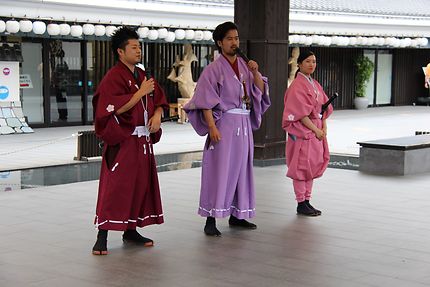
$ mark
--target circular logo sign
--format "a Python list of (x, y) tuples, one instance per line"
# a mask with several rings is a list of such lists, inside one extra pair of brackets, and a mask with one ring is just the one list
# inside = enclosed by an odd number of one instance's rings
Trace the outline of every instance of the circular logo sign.
[(3, 69), (3, 74), (7, 76), (8, 75), (10, 74), (10, 69), (6, 67), (6, 68)]
[(6, 99), (9, 95), (9, 90), (7, 86), (0, 86), (0, 100), (2, 100)]

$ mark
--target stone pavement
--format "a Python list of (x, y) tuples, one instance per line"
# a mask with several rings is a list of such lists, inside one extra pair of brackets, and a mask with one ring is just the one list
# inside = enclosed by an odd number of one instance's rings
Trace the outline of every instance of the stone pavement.
[[(144, 234), (154, 239), (156, 244), (154, 248), (141, 248), (123, 245), (120, 232), (112, 232), (109, 237), (110, 255), (102, 257), (93, 256), (90, 252), (97, 232), (92, 225), (98, 182), (94, 181), (4, 192), (0, 192), (0, 287), (41, 286), (188, 286), (331, 286), (430, 286), (430, 251), (428, 247), (430, 204), (430, 174), (398, 177), (375, 176), (347, 170), (328, 169), (323, 177), (315, 182), (313, 204), (324, 212), (320, 218), (297, 217), (291, 181), (285, 177), (286, 166), (255, 167), (255, 179), (257, 190), (257, 216), (254, 220), (258, 227), (255, 231), (242, 231), (228, 228), (227, 220), (219, 220), (218, 227), (223, 234), (221, 238), (207, 238), (202, 231), (204, 219), (196, 215), (200, 182), (200, 167), (159, 173), (166, 224), (144, 228)], [(329, 140), (332, 153), (358, 154), (357, 141), (413, 135), (415, 131), (430, 131), (430, 107), (388, 107), (362, 111), (348, 110), (336, 112), (329, 122)], [(72, 163), (76, 152), (76, 133), (91, 126), (41, 129), (30, 135), (0, 136), (0, 171)], [(189, 125), (168, 123), (164, 126), (165, 136), (156, 149), (157, 154), (201, 150), (204, 138), (196, 136)]]
[(430, 285), (430, 251), (428, 242), (430, 237), (429, 221), (430, 211), (429, 174), (399, 177), (385, 177), (366, 175), (355, 171), (328, 169), (323, 177), (315, 182), (313, 204), (323, 211), (323, 215), (316, 218), (297, 217), (291, 181), (285, 177), (285, 166), (254, 168), (257, 193), (257, 215), (254, 220), (258, 227), (256, 231), (230, 229), (226, 220), (218, 220), (218, 226), (223, 235), (220, 239), (205, 236), (202, 231), (204, 220), (196, 215), (200, 180), (200, 167), (159, 173), (166, 224), (143, 229), (144, 234), (154, 239), (156, 245), (150, 249), (123, 245), (120, 232), (112, 232), (109, 236), (110, 255), (106, 256), (93, 256), (90, 252), (96, 236), (92, 223), (96, 197), (97, 181), (86, 182), (0, 193), (0, 287), (37, 286), (81, 286), (164, 286), (223, 286), (264, 286), (315, 287), (395, 286), (422, 287)]

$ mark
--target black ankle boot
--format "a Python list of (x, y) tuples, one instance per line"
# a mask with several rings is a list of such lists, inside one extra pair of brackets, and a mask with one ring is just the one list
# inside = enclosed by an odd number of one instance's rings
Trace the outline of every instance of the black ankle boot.
[(321, 215), (322, 213), (321, 211), (315, 208), (311, 205), (309, 200), (305, 200), (306, 205), (311, 209), (315, 211), (317, 214), (317, 215)]
[(216, 228), (216, 222), (214, 217), (207, 217), (206, 223), (204, 229), (204, 233), (209, 236), (221, 236), (221, 232)]
[(229, 219), (229, 225), (232, 226), (242, 227), (248, 229), (256, 229), (257, 227), (255, 224), (251, 223), (244, 219), (239, 219), (232, 215), (231, 215)]
[(316, 216), (318, 215), (315, 210), (314, 210), (309, 207), (308, 206), (305, 201), (301, 201), (303, 202), (298, 202), (297, 210), (297, 214), (301, 215), (310, 216)]
[(96, 242), (92, 249), (92, 253), (95, 255), (106, 255), (108, 254), (107, 249), (107, 239), (108, 231), (106, 230), (99, 230), (98, 233)]
[(154, 245), (153, 240), (152, 240), (148, 238), (144, 237), (135, 230), (126, 230), (123, 234), (123, 241), (126, 242), (131, 242), (145, 246), (152, 246)]

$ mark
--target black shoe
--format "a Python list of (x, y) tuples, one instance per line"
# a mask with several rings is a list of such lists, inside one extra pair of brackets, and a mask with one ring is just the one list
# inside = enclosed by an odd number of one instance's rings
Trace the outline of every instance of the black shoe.
[(322, 213), (321, 211), (315, 208), (310, 204), (309, 200), (305, 200), (306, 205), (311, 209), (315, 211), (317, 214), (317, 215), (321, 215)]
[(123, 241), (126, 242), (130, 242), (145, 246), (153, 246), (154, 244), (153, 240), (152, 240), (141, 235), (135, 230), (126, 230), (123, 235)]
[(207, 217), (206, 223), (204, 229), (204, 233), (209, 236), (221, 236), (221, 232), (216, 228), (216, 222), (214, 217)]
[(248, 229), (256, 229), (257, 227), (255, 224), (251, 223), (244, 219), (239, 219), (232, 215), (231, 215), (229, 219), (229, 225), (231, 226), (238, 227), (242, 227)]
[(301, 215), (310, 216), (318, 216), (317, 212), (309, 207), (308, 206), (304, 200), (303, 202), (299, 202), (297, 208), (297, 214)]
[(107, 237), (108, 231), (106, 230), (99, 230), (97, 237), (97, 240), (95, 244), (92, 249), (92, 254), (95, 255), (106, 255), (108, 254), (107, 247)]

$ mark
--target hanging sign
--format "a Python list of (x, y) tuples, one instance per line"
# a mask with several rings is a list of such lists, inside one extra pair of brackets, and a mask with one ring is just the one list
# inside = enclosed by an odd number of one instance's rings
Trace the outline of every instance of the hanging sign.
[(0, 61), (0, 101), (3, 102), (19, 101), (19, 94), (20, 96), (19, 89), (20, 84), (19, 75), (19, 62), (4, 61)]

